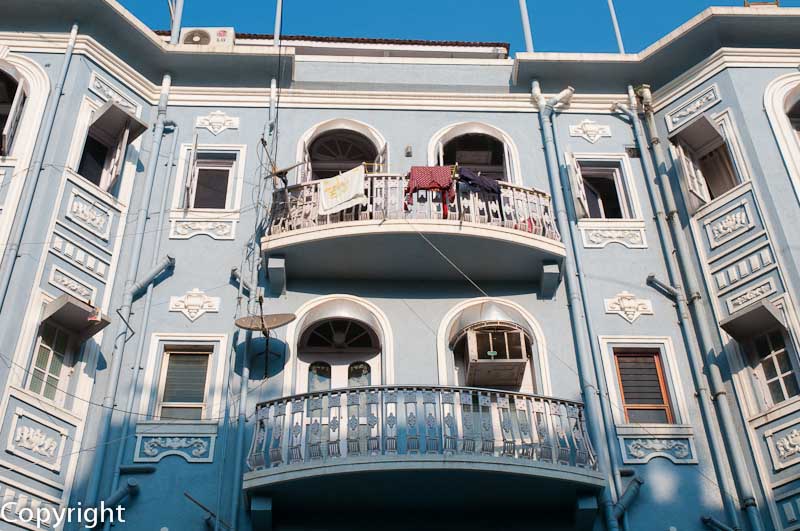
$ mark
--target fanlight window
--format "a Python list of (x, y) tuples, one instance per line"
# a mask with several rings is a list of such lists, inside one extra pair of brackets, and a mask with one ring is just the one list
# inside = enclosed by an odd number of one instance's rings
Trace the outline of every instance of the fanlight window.
[(531, 341), (526, 332), (516, 324), (508, 322), (486, 322), (475, 324), (463, 330), (455, 340), (453, 350), (456, 357), (463, 357), (466, 370), (466, 383), (471, 386), (512, 387), (521, 385), (531, 352)]
[(500, 180), (507, 180), (505, 145), (501, 141), (489, 135), (476, 133), (470, 133), (453, 138), (443, 146), (441, 155), (441, 163), (445, 165), (453, 165), (457, 163), (460, 167), (466, 168), (485, 176)]
[(374, 353), (380, 351), (379, 343), (373, 331), (366, 325), (352, 319), (328, 319), (315, 324), (306, 331), (301, 339), (301, 351), (305, 353)]
[(380, 163), (378, 150), (371, 140), (365, 136), (355, 131), (341, 129), (326, 132), (318, 136), (308, 147), (307, 154), (311, 168), (312, 179), (323, 179), (332, 177), (356, 167), (364, 163), (375, 164)]

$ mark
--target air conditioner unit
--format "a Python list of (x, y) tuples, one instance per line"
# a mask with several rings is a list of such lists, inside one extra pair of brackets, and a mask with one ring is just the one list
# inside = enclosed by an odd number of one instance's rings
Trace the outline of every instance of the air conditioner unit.
[(467, 385), (481, 387), (517, 387), (522, 383), (528, 359), (525, 337), (521, 330), (497, 328), (488, 330), (470, 330), (467, 334), (467, 343), (464, 351)]
[(212, 46), (215, 48), (228, 49), (232, 49), (235, 41), (235, 31), (233, 27), (203, 27), (199, 28), (182, 28), (180, 42), (186, 45), (201, 45)]

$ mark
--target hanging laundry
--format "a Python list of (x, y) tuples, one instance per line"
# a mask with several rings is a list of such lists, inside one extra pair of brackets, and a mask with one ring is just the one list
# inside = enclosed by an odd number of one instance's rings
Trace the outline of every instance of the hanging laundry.
[(358, 205), (365, 206), (369, 203), (365, 191), (365, 169), (362, 164), (351, 170), (323, 180), (319, 181), (319, 200), (318, 211), (319, 215), (333, 214)]
[(455, 196), (455, 191), (453, 183), (453, 166), (413, 166), (410, 170), (406, 193), (408, 196), (408, 204), (413, 204), (413, 194), (420, 190), (435, 190), (441, 192), (443, 205), (443, 217), (448, 218), (448, 207), (449, 203)]
[(463, 182), (489, 193), (500, 195), (500, 187), (498, 181), (490, 177), (483, 176), (476, 172), (468, 168), (459, 168), (459, 179)]

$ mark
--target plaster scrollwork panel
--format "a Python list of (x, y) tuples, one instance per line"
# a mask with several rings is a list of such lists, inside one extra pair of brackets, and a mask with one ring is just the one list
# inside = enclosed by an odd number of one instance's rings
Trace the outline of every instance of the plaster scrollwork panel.
[(606, 314), (616, 314), (632, 324), (642, 315), (653, 315), (654, 313), (651, 301), (647, 299), (640, 299), (630, 292), (624, 291), (617, 294), (614, 298), (608, 299), (604, 299)]
[(59, 268), (55, 266), (52, 269), (48, 282), (60, 290), (73, 296), (78, 299), (93, 305), (95, 299), (96, 289), (90, 286), (68, 274)]
[(240, 121), (239, 117), (234, 117), (228, 116), (224, 111), (214, 111), (205, 116), (200, 116), (196, 118), (196, 123), (195, 127), (199, 129), (205, 128), (215, 136), (228, 129), (238, 129)]
[(90, 80), (89, 90), (105, 101), (112, 101), (129, 112), (134, 115), (138, 115), (140, 108), (132, 99), (124, 95), (118, 90), (108, 81), (94, 72)]
[(620, 438), (623, 450), (623, 461), (627, 464), (643, 464), (656, 457), (664, 457), (677, 464), (695, 463), (696, 459), (692, 438), (654, 437), (636, 437), (634, 438)]
[(569, 133), (571, 137), (575, 137), (582, 138), (591, 144), (595, 143), (604, 137), (611, 138), (612, 134), (610, 126), (598, 124), (597, 122), (587, 119), (576, 125), (569, 125)]
[(172, 221), (170, 236), (171, 239), (189, 239), (195, 236), (202, 235), (207, 235), (214, 239), (225, 240), (230, 240), (235, 238), (235, 220), (207, 220), (185, 219), (176, 219)]
[(219, 312), (221, 299), (218, 297), (211, 297), (196, 287), (183, 295), (179, 297), (173, 296), (170, 300), (169, 311), (174, 312), (181, 312), (192, 322), (208, 312)]
[(57, 472), (60, 472), (64, 448), (68, 434), (66, 430), (39, 417), (21, 408), (16, 408), (12, 418), (7, 448), (8, 452), (44, 468)]
[(774, 470), (778, 471), (791, 466), (800, 463), (800, 424), (794, 420), (771, 429), (765, 432), (764, 436), (771, 456)]
[(707, 237), (710, 249), (714, 249), (736, 238), (752, 229), (755, 225), (748, 201), (744, 200), (724, 210), (719, 214), (703, 222), (705, 227)]
[(712, 85), (693, 97), (686, 103), (667, 113), (665, 116), (667, 127), (670, 132), (693, 119), (696, 116), (712, 107), (721, 101), (719, 90), (716, 85)]
[(729, 313), (732, 314), (764, 298), (777, 292), (777, 288), (775, 282), (771, 277), (744, 290), (737, 292), (726, 300), (726, 303)]
[(134, 462), (157, 462), (169, 455), (176, 455), (182, 457), (188, 462), (213, 462), (215, 436), (194, 436), (181, 434), (177, 435), (139, 436)]
[(647, 245), (644, 227), (600, 226), (583, 226), (579, 225), (582, 236), (583, 242), (585, 248), (603, 248), (610, 244), (615, 243), (631, 249), (642, 249), (647, 248)]
[(108, 241), (111, 228), (111, 213), (83, 195), (78, 194), (73, 191), (68, 206), (66, 217), (75, 223), (88, 231), (104, 240)]

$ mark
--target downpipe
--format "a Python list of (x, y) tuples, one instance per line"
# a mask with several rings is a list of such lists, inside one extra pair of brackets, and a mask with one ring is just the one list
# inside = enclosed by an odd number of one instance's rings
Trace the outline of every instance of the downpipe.
[(2, 313), (16, 262), (19, 256), (18, 252), (31, 211), (36, 191), (43, 169), (44, 158), (47, 152), (55, 121), (74, 50), (78, 33), (78, 24), (74, 23), (72, 27), (64, 56), (64, 61), (56, 84), (52, 93), (53, 98), (47, 108), (39, 138), (37, 138), (37, 146), (32, 165), (27, 173), (23, 187), (24, 191), (20, 203), (22, 209), (12, 229), (4, 255), (2, 274), (0, 281), (0, 314)]
[[(577, 354), (577, 360), (580, 382), (587, 412), (587, 425), (590, 438), (595, 448), (610, 450), (603, 442), (603, 435), (595, 421), (603, 419), (602, 410), (599, 404), (598, 392), (588, 368), (592, 365), (587, 344), (588, 331), (582, 329), (583, 320), (580, 310), (583, 306), (580, 290), (575, 284), (578, 273), (575, 265), (569, 255), (564, 260), (566, 271), (564, 277), (566, 290), (569, 302), (568, 307), (573, 327), (573, 333)], [(570, 223), (565, 208), (565, 204), (551, 118), (555, 108), (568, 102), (574, 92), (570, 86), (556, 96), (546, 101), (540, 90), (538, 82), (534, 82), (532, 89), (533, 98), (539, 109), (539, 116), (545, 150), (549, 182), (552, 192), (553, 205), (557, 225), (566, 246), (573, 249), (573, 257), (577, 258), (574, 247)], [(612, 478), (607, 488), (602, 490), (598, 497), (607, 531), (618, 531), (620, 527), (614, 512), (614, 505), (610, 491), (615, 486)], [(610, 476), (606, 452), (599, 451), (597, 456), (600, 469)]]
[(644, 480), (637, 475), (635, 471), (628, 469), (620, 470), (620, 474), (632, 476), (632, 479), (614, 507), (614, 516), (618, 519), (622, 518), (638, 497), (642, 486), (644, 484)]
[(727, 460), (725, 456), (725, 447), (714, 418), (714, 412), (708, 387), (708, 383), (702, 367), (702, 354), (698, 349), (697, 339), (692, 331), (692, 320), (688, 307), (686, 295), (680, 284), (680, 277), (673, 260), (676, 253), (674, 238), (669, 229), (663, 207), (654, 189), (655, 171), (645, 154), (648, 147), (640, 120), (636, 112), (637, 102), (633, 87), (628, 87), (628, 105), (616, 102), (612, 107), (612, 112), (619, 112), (626, 116), (631, 124), (637, 146), (642, 154), (642, 162), (646, 187), (653, 211), (669, 283), (662, 282), (653, 275), (648, 276), (647, 283), (675, 302), (678, 323), (689, 359), (689, 364), (696, 387), (698, 405), (706, 431), (718, 481), (721, 486), (721, 494), (727, 516), (736, 529), (740, 529), (738, 510), (729, 492), (734, 492), (735, 489), (727, 472)]
[[(676, 247), (676, 256), (690, 296), (688, 303), (693, 316), (704, 355), (702, 359), (708, 372), (710, 388), (719, 418), (721, 430), (726, 441), (735, 484), (750, 527), (751, 531), (762, 531), (763, 527), (753, 487), (741, 447), (738, 443), (739, 434), (733, 416), (720, 370), (714, 359), (715, 346), (708, 324), (716, 322), (703, 301), (692, 265), (689, 260), (689, 247), (678, 217), (674, 191), (666, 171), (666, 159), (656, 125), (652, 105), (652, 95), (648, 86), (642, 86), (639, 92), (644, 107), (647, 130), (651, 140), (652, 152), (658, 167), (658, 180), (661, 196), (667, 211), (669, 224)], [(719, 352), (724, 357), (728, 357), (724, 347)]]
[[(142, 315), (142, 334), (140, 335), (130, 384), (122, 421), (122, 431), (113, 469), (113, 477), (110, 491), (114, 492), (118, 487), (120, 479), (128, 434), (130, 429), (130, 419), (137, 391), (138, 381), (141, 371), (145, 345), (145, 337), (152, 305), (153, 283), (147, 281), (144, 308)], [(163, 234), (162, 226), (169, 195), (171, 177), (178, 145), (178, 128), (174, 122), (167, 121), (164, 126), (172, 128), (173, 141), (165, 179), (163, 185), (159, 211), (156, 222), (157, 232), (151, 263), (151, 269), (160, 271), (156, 275), (168, 267), (174, 267), (174, 260), (168, 257), (159, 264), (158, 262)], [(110, 522), (105, 522), (103, 529), (107, 531), (110, 526)]]
[(184, 0), (175, 0), (175, 8), (172, 19), (170, 38), (170, 44), (175, 45), (179, 44), (184, 2)]
[(735, 529), (728, 526), (709, 516), (703, 516), (701, 519), (702, 523), (708, 528), (713, 531), (736, 531)]
[(99, 412), (100, 419), (92, 468), (86, 494), (86, 506), (92, 506), (96, 504), (103, 470), (107, 445), (106, 441), (111, 427), (112, 416), (128, 330), (128, 325), (132, 312), (133, 297), (167, 267), (174, 265), (174, 259), (167, 257), (140, 281), (135, 281), (138, 273), (147, 219), (164, 131), (167, 106), (172, 77), (167, 73), (163, 77), (157, 116), (143, 189), (141, 204), (136, 217), (135, 238), (130, 250), (130, 261), (123, 294), (123, 300), (118, 312), (122, 317), (118, 322), (113, 349), (110, 358), (110, 369), (102, 406)]

